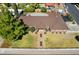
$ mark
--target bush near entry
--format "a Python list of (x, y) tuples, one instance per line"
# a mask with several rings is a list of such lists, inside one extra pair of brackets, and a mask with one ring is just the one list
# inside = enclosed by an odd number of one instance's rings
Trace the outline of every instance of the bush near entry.
[(28, 33), (30, 31), (33, 32), (35, 31), (35, 27), (29, 27), (27, 30)]

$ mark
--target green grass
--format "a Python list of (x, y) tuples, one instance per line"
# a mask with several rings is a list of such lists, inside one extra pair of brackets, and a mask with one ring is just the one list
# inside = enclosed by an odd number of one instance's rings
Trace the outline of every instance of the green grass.
[(79, 48), (79, 42), (75, 39), (75, 35), (77, 34), (53, 34), (49, 32), (48, 32), (45, 37), (46, 39), (45, 38), (45, 43), (46, 47), (44, 48)]
[(15, 42), (12, 47), (15, 48), (36, 48), (37, 46), (37, 36), (32, 33), (30, 34), (28, 34), (24, 35), (22, 39)]
[[(79, 33), (75, 33), (61, 34), (54, 34), (50, 32), (48, 32), (44, 35), (44, 39), (45, 43), (44, 42), (45, 46), (44, 48), (79, 48), (79, 43), (75, 38), (76, 35), (79, 35)], [(24, 35), (21, 40), (15, 41), (11, 47), (14, 48), (37, 48), (37, 43), (38, 35), (34, 33), (31, 33)]]

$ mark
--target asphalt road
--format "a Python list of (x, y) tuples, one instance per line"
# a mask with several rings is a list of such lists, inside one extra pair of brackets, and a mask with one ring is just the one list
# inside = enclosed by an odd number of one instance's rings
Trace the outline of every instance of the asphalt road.
[(73, 5), (68, 3), (67, 5), (68, 7), (68, 11), (75, 16), (77, 24), (79, 25), (79, 10)]

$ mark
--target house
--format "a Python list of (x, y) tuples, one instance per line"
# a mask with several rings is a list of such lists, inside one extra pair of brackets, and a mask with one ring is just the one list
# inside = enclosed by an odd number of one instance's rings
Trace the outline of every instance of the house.
[(54, 7), (59, 4), (57, 3), (45, 3), (45, 6), (49, 7), (53, 6)]
[(68, 28), (63, 19), (59, 13), (54, 12), (52, 13), (30, 13), (25, 16), (21, 16), (20, 19), (22, 19), (25, 25), (27, 25), (31, 27), (35, 27), (37, 29), (42, 30), (49, 29), (53, 32), (57, 32), (55, 33), (60, 32), (58, 33), (62, 32), (65, 33), (68, 29)]
[(61, 14), (65, 14), (65, 7), (64, 3), (45, 3), (45, 7), (48, 9), (48, 13), (50, 10), (50, 12), (55, 11), (60, 13)]

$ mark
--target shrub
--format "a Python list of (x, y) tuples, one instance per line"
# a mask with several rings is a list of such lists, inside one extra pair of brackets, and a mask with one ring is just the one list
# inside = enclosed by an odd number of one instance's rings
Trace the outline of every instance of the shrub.
[(35, 10), (35, 8), (31, 6), (27, 7), (26, 7), (25, 11), (28, 12), (34, 12)]
[(78, 42), (79, 40), (79, 35), (75, 36), (75, 38)]
[(30, 27), (27, 29), (27, 33), (29, 31), (34, 32), (35, 31), (35, 27)]

